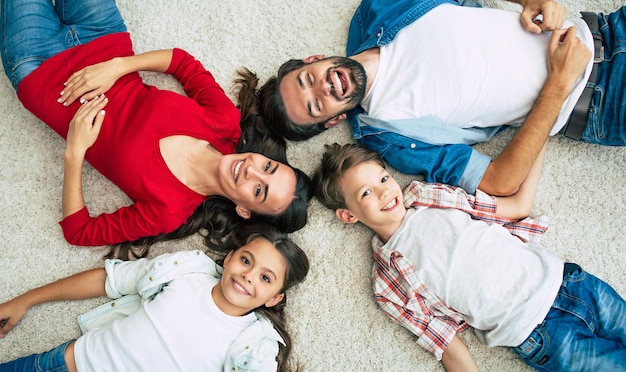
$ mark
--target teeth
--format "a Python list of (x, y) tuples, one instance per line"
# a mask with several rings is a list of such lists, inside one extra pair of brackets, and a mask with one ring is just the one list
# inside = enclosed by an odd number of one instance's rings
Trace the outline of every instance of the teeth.
[(238, 175), (240, 168), (243, 163), (243, 161), (239, 161), (235, 166), (234, 171), (234, 178), (236, 182), (238, 178)]
[(243, 293), (247, 293), (247, 290), (242, 286), (238, 283), (236, 282), (234, 282), (234, 286), (241, 292)]
[(387, 210), (393, 207), (397, 204), (397, 201), (395, 197), (394, 199), (387, 204), (383, 209), (383, 210)]

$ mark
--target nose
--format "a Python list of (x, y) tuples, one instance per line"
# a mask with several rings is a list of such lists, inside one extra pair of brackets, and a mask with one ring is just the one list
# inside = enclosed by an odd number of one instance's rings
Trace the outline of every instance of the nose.
[(246, 168), (245, 175), (246, 179), (256, 179), (261, 180), (268, 176), (267, 175), (267, 174), (260, 169), (259, 169), (253, 164), (249, 164), (251, 165)]
[(251, 283), (251, 277), (250, 272), (247, 271), (242, 273), (242, 277), (245, 282)]
[(329, 82), (324, 78), (319, 78), (318, 80), (317, 78), (315, 89), (316, 93), (323, 96), (327, 96), (331, 94), (331, 86)]

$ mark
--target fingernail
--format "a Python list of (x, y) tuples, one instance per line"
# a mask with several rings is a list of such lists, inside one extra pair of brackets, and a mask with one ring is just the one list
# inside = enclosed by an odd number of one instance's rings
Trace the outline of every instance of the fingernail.
[(102, 110), (98, 113), (102, 116), (106, 115), (105, 114), (105, 111), (103, 110)]
[(68, 106), (68, 103), (67, 102), (63, 102), (63, 106)]
[(64, 95), (64, 91), (61, 91), (60, 94), (61, 96)]
[(80, 101), (81, 104), (83, 104), (87, 101), (83, 98), (81, 98)]
[(62, 101), (62, 98), (58, 98), (57, 101), (59, 103), (63, 102)]

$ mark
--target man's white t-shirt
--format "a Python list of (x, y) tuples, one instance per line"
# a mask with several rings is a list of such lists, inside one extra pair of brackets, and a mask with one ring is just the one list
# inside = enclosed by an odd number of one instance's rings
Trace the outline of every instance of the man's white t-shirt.
[[(400, 31), (391, 43), (380, 48), (380, 63), (372, 87), (361, 104), (369, 116), (387, 121), (429, 116), (435, 116), (459, 128), (478, 127), (491, 127), (506, 124), (521, 124), (531, 109), (547, 77), (547, 48), (551, 33), (534, 34), (524, 30), (519, 20), (519, 13), (498, 9), (463, 7), (446, 4), (437, 7)], [(563, 106), (551, 134), (557, 133), (566, 122), (587, 81), (593, 63), (591, 59), (583, 77), (578, 80)], [(590, 32), (582, 19), (567, 20), (563, 27), (578, 26), (578, 37), (593, 51), (593, 40)]]

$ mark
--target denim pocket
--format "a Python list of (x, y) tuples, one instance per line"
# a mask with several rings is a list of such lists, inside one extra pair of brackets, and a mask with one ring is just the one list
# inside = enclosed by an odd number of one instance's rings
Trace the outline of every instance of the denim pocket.
[(539, 366), (547, 362), (549, 358), (546, 354), (549, 349), (550, 339), (549, 335), (542, 326), (538, 326), (533, 330), (528, 338), (517, 347), (512, 348), (512, 350), (522, 357), (530, 366)]

